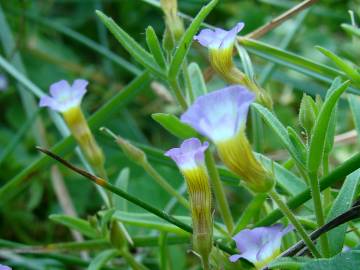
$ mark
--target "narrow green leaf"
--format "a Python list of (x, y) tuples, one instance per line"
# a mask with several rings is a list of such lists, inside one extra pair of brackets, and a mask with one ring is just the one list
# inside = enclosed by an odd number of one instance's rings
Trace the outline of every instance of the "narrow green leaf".
[[(324, 82), (331, 83), (335, 77), (341, 76), (346, 78), (345, 73), (341, 71), (305, 58), (298, 55), (255, 40), (241, 38), (239, 40), (240, 44), (244, 46), (248, 51), (258, 56), (278, 64), (292, 69), (306, 75)], [(360, 95), (360, 89), (352, 87), (349, 87), (348, 91), (355, 94)]]
[(254, 79), (254, 69), (250, 58), (245, 48), (236, 43), (236, 48), (239, 55), (241, 59), (244, 69), (246, 75), (252, 80)]
[(301, 158), (302, 164), (305, 164), (306, 160), (306, 152), (307, 150), (305, 145), (298, 134), (297, 133), (292, 127), (288, 126), (287, 129), (288, 134), (289, 138), (297, 152), (300, 158)]
[(349, 64), (338, 56), (332, 52), (322, 47), (318, 46), (316, 46), (317, 49), (326, 56), (334, 62), (337, 66), (340, 69), (347, 74), (349, 78), (357, 84), (359, 85), (360, 83), (360, 75), (356, 70), (356, 69)]
[(268, 125), (275, 133), (282, 142), (284, 146), (288, 151), (292, 157), (292, 158), (298, 162), (298, 164), (304, 166), (301, 157), (296, 149), (293, 145), (289, 138), (287, 130), (277, 118), (276, 116), (271, 113), (268, 109), (259, 104), (253, 102), (252, 106), (261, 116), (263, 119)]
[(88, 221), (78, 218), (70, 216), (58, 214), (54, 214), (49, 216), (49, 219), (55, 222), (63, 225), (71, 229), (77, 230), (78, 231), (84, 235), (89, 237), (92, 238), (97, 238), (98, 236), (98, 232), (90, 225)]
[[(126, 167), (121, 170), (116, 180), (115, 185), (116, 186), (121, 189), (125, 191), (129, 190), (128, 189), (128, 186), (130, 174), (130, 169)], [(127, 200), (124, 199), (117, 196), (113, 198), (115, 208), (119, 210), (127, 212)]]
[(144, 49), (129, 35), (119, 26), (113, 21), (113, 19), (107, 16), (100, 11), (97, 10), (96, 13), (105, 25), (125, 49), (130, 53), (133, 58), (150, 71), (161, 78), (164, 78), (164, 73), (156, 63), (153, 56)]
[(311, 138), (307, 160), (307, 167), (310, 172), (316, 173), (321, 163), (323, 155), (328, 127), (331, 116), (332, 111), (341, 95), (347, 88), (349, 84), (349, 81), (346, 81), (337, 88), (326, 100), (322, 106), (313, 129), (313, 133)]
[(168, 131), (175, 136), (182, 139), (185, 139), (193, 137), (199, 137), (199, 134), (190, 126), (182, 122), (175, 116), (171, 114), (159, 113), (154, 113), (151, 117)]
[(351, 35), (353, 35), (359, 38), (360, 38), (360, 29), (357, 27), (355, 27), (349, 24), (341, 24), (341, 26), (345, 31)]
[(203, 75), (201, 70), (198, 64), (194, 62), (191, 62), (188, 67), (188, 71), (191, 81), (192, 87), (195, 97), (198, 97), (206, 94), (207, 93), (207, 89)]
[[(113, 218), (126, 224), (145, 228), (150, 229), (154, 229), (165, 232), (169, 232), (174, 233), (180, 235), (188, 235), (188, 233), (182, 229), (174, 225), (167, 222), (151, 213), (133, 213), (120, 211), (117, 211), (113, 214)], [(186, 224), (191, 224), (191, 217), (185, 217), (173, 216), (176, 218)]]
[[(327, 217), (327, 222), (331, 220), (337, 216), (343, 213), (350, 208), (355, 197), (356, 191), (359, 184), (360, 176), (360, 171), (359, 169), (347, 176), (342, 187), (331, 208)], [(339, 226), (332, 230), (328, 233), (331, 256), (333, 256), (341, 252), (344, 244), (345, 235), (347, 230), (347, 224), (342, 224), (344, 225)]]
[(349, 95), (348, 98), (348, 100), (352, 114), (355, 126), (358, 136), (358, 143), (360, 140), (360, 102), (360, 98), (357, 96), (353, 95)]
[(186, 30), (185, 34), (182, 37), (171, 61), (168, 74), (169, 78), (174, 79), (176, 78), (181, 68), (183, 62), (190, 48), (194, 36), (197, 32), (200, 27), (202, 22), (215, 6), (218, 2), (218, 0), (212, 0), (211, 2), (201, 9), (194, 19)]
[(95, 258), (93, 259), (92, 260), (87, 269), (90, 270), (98, 270), (102, 269), (102, 267), (106, 265), (107, 262), (119, 255), (119, 251), (116, 249), (110, 249), (101, 252), (97, 254)]
[(148, 26), (146, 30), (146, 40), (150, 51), (158, 65), (162, 68), (166, 68), (166, 63), (165, 59), (160, 43), (154, 30), (151, 26)]

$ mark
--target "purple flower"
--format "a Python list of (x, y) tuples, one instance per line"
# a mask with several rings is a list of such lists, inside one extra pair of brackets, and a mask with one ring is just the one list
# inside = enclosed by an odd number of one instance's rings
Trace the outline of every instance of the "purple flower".
[(13, 269), (8, 266), (2, 265), (1, 265), (0, 263), (0, 270), (10, 270)]
[(259, 227), (252, 229), (245, 229), (240, 232), (233, 237), (233, 239), (236, 243), (237, 248), (240, 252), (240, 254), (236, 254), (229, 257), (230, 262), (235, 262), (241, 258), (243, 258), (251, 262), (260, 268), (264, 266), (278, 255), (280, 251), (282, 237), (292, 230), (294, 228), (290, 225), (284, 228), (282, 224), (276, 224), (269, 227)]
[(186, 140), (181, 144), (179, 148), (175, 148), (171, 149), (164, 154), (173, 159), (181, 170), (193, 169), (204, 165), (204, 153), (208, 146), (208, 142), (204, 142), (203, 145), (200, 140), (196, 138), (191, 138)]
[(215, 30), (207, 29), (205, 29), (201, 30), (199, 34), (194, 37), (194, 39), (198, 41), (201, 45), (210, 49), (225, 49), (230, 47), (234, 44), (237, 34), (242, 30), (244, 26), (244, 22), (239, 22), (235, 27), (228, 31), (219, 28), (215, 28)]
[(197, 130), (201, 134), (208, 137), (216, 143), (232, 138), (237, 135), (239, 131), (243, 129), (245, 125), (249, 106), (255, 100), (255, 95), (244, 87), (240, 85), (234, 85), (215, 91), (203, 96), (199, 97), (194, 103), (181, 117), (181, 121), (187, 123)]
[(8, 82), (6, 77), (2, 74), (0, 74), (0, 91), (4, 91), (6, 90), (8, 86)]
[(80, 105), (82, 99), (86, 92), (86, 88), (88, 84), (88, 81), (81, 79), (76, 79), (71, 86), (67, 81), (63, 80), (55, 83), (50, 86), (50, 92), (51, 96), (45, 96), (41, 97), (39, 104), (40, 107), (48, 107), (52, 109), (60, 112), (64, 112), (72, 108)]

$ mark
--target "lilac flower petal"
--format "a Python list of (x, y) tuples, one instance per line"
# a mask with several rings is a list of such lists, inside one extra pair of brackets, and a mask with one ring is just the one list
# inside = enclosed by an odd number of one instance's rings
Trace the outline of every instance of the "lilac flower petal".
[(82, 99), (86, 92), (86, 88), (88, 84), (88, 81), (81, 79), (76, 79), (71, 87), (68, 82), (64, 80), (54, 83), (50, 87), (50, 96), (45, 96), (40, 99), (39, 106), (42, 107), (48, 107), (52, 109), (60, 112), (64, 112), (72, 108), (80, 105)]
[(244, 87), (240, 85), (233, 85), (228, 87), (215, 91), (203, 96), (199, 97), (194, 103), (181, 117), (181, 121), (189, 124), (200, 133), (210, 138), (215, 142), (225, 140), (235, 136), (238, 132), (245, 124), (249, 107), (251, 103), (255, 99), (255, 95)]
[(194, 39), (198, 41), (201, 45), (206, 47), (210, 49), (218, 49), (231, 48), (235, 42), (236, 36), (243, 28), (245, 23), (239, 22), (236, 26), (231, 29), (232, 30), (227, 31), (220, 28), (215, 28), (215, 30), (207, 29), (205, 29), (201, 30), (199, 34), (194, 37)]
[(67, 81), (63, 80), (60, 81), (55, 83), (53, 83), (50, 87), (50, 93), (53, 98), (57, 98), (61, 96), (63, 92), (67, 92), (71, 91), (71, 87)]
[(243, 230), (233, 237), (233, 238), (236, 243), (237, 248), (240, 252), (239, 256), (246, 259), (255, 264), (256, 263), (264, 261), (271, 257), (279, 251), (281, 245), (281, 241), (282, 237), (293, 229), (292, 225), (284, 228), (281, 224), (276, 224), (269, 227), (259, 227), (252, 229), (247, 229)]
[(236, 255), (231, 255), (229, 258), (229, 259), (231, 262), (235, 262), (241, 258), (242, 258), (242, 256), (238, 254), (234, 254)]
[(10, 270), (13, 269), (8, 266), (2, 265), (1, 265), (0, 263), (0, 270)]
[(171, 149), (164, 154), (173, 159), (181, 170), (191, 169), (195, 168), (204, 164), (204, 153), (208, 147), (208, 143), (206, 142), (202, 144), (200, 140), (196, 138), (191, 138), (186, 140), (181, 144), (179, 148), (175, 148)]

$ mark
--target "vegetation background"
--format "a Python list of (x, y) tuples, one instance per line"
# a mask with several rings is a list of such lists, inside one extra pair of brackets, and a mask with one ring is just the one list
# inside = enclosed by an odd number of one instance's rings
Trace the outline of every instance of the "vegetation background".
[[(23, 71), (32, 82), (46, 93), (53, 82), (63, 79), (71, 81), (77, 78), (83, 78), (91, 81), (81, 106), (88, 117), (128, 84), (143, 68), (135, 62), (106, 29), (94, 13), (97, 8), (111, 17), (136, 40), (145, 47), (145, 28), (151, 24), (160, 39), (164, 30), (163, 14), (160, 9), (148, 3), (157, 1), (125, 0), (36, 0), (32, 1), (18, 0), (12, 1), (0, 0), (0, 18), (5, 16), (7, 24), (0, 20), (0, 55), (10, 61), (20, 55), (23, 62)], [(261, 38), (263, 42), (279, 47), (326, 65), (335, 65), (316, 49), (315, 45), (322, 46), (359, 65), (360, 51), (349, 35), (339, 26), (343, 23), (350, 23), (349, 9), (359, 15), (360, 0), (321, 0), (307, 12), (295, 16)], [(0, 246), (5, 240), (33, 245), (72, 241), (72, 235), (69, 229), (49, 219), (49, 215), (63, 212), (50, 177), (51, 166), (40, 166), (27, 179), (26, 185), (17, 186), (16, 195), (0, 205)], [(0, 183), (1, 187), (40, 156), (34, 146), (45, 142), (50, 147), (63, 138), (46, 110), (41, 110), (35, 117), (42, 122), (41, 128), (35, 125), (34, 118), (29, 125), (28, 117), (34, 113), (34, 108), (29, 111), (31, 100), (21, 97), (17, 81), (0, 67), (0, 72), (8, 79), (8, 87), (0, 93)], [(179, 144), (178, 139), (171, 135), (152, 119), (151, 114), (159, 112), (176, 113), (180, 110), (161, 81), (152, 81), (125, 106), (117, 109), (115, 114), (103, 120), (102, 125), (134, 142), (165, 150)], [(288, 67), (278, 65), (267, 78), (263, 78), (264, 70), (270, 62), (250, 52), (258, 79), (265, 79), (262, 85), (271, 91), (277, 115), (285, 126), (289, 125), (301, 132), (297, 116), (301, 97), (304, 92), (314, 96), (318, 94), (324, 97), (328, 84), (304, 75)], [(209, 24), (229, 29), (237, 22), (244, 21), (246, 26), (241, 34), (246, 35), (299, 2), (284, 0), (224, 0), (219, 3), (206, 19)], [(107, 136), (95, 130), (95, 137), (106, 153), (106, 166), (110, 179), (114, 183), (122, 169), (129, 168), (130, 176), (127, 189), (130, 193), (159, 208), (163, 208), (171, 200), (170, 196), (158, 187), (141, 168), (129, 161)], [(60, 176), (64, 181), (78, 215), (84, 218), (96, 214), (102, 203), (93, 185), (60, 166)], [(339, 135), (354, 129), (354, 124), (347, 101), (341, 100), (339, 104), (337, 127), (337, 140), (331, 159), (331, 168), (340, 164), (356, 151), (356, 136), (351, 134)], [(285, 161), (287, 156), (277, 138), (265, 125), (261, 137), (263, 153), (279, 161)], [(209, 89), (215, 89), (224, 84), (208, 70), (207, 52), (195, 43), (188, 57), (193, 61), (197, 61), (203, 70)], [(235, 219), (240, 215), (250, 198), (249, 192), (235, 185), (227, 185), (228, 197)], [(173, 186), (180, 187), (183, 181), (176, 167), (167, 161), (153, 159), (152, 163)], [(186, 253), (187, 244), (170, 247), (173, 269), (184, 269), (189, 259)], [(179, 0), (179, 10), (193, 17), (207, 1), (197, 0)], [(107, 57), (92, 48), (88, 38), (114, 53), (117, 58)], [(49, 269), (45, 258), (19, 256), (25, 261), (38, 263), (38, 269)], [(7, 147), (25, 126), (25, 130), (10, 153), (6, 151)], [(144, 228), (131, 226), (128, 231), (135, 235), (147, 233)], [(81, 166), (78, 157), (72, 152), (64, 157)], [(157, 247), (149, 250), (148, 262), (156, 259)], [(129, 212), (144, 212), (140, 208), (128, 203)], [(10, 52), (5, 48), (10, 46), (11, 34), (15, 45)], [(184, 214), (184, 210), (178, 208), (174, 214)], [(20, 266), (15, 269), (33, 269)], [(4, 31), (8, 26), (12, 33)]]

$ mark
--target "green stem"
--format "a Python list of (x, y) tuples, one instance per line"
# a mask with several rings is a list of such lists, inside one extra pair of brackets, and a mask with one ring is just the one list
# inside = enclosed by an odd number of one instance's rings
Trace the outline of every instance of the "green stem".
[(135, 259), (131, 253), (126, 249), (123, 249), (119, 251), (121, 255), (127, 262), (131, 267), (132, 269), (137, 270), (148, 270), (148, 268), (143, 265), (135, 260)]
[(233, 219), (231, 215), (230, 209), (226, 198), (225, 191), (221, 182), (219, 174), (215, 164), (214, 158), (211, 152), (208, 150), (205, 155), (206, 157), (206, 165), (208, 170), (216, 200), (218, 204), (219, 210), (222, 217), (229, 233), (233, 232), (234, 224)]
[(144, 169), (161, 187), (171, 195), (175, 197), (182, 205), (188, 209), (190, 209), (189, 202), (182, 196), (178, 193), (176, 189), (175, 189), (159, 174), (149, 162), (144, 162), (141, 164)]
[[(315, 214), (318, 226), (319, 227), (323, 226), (325, 223), (324, 213), (323, 210), (321, 198), (321, 193), (318, 179), (317, 174), (316, 172), (310, 172), (309, 175), (309, 179), (310, 187), (312, 195), (313, 202), (314, 204)], [(322, 252), (325, 257), (329, 257), (330, 252), (329, 248), (329, 244), (327, 236), (327, 234), (323, 234), (320, 238), (320, 243)]]
[(288, 207), (282, 200), (275, 190), (270, 190), (269, 195), (275, 202), (283, 213), (289, 220), (301, 237), (304, 242), (315, 257), (320, 258), (321, 256), (314, 244), (299, 221), (297, 219), (295, 216)]
[(195, 98), (193, 90), (191, 81), (190, 76), (188, 69), (188, 65), (187, 60), (185, 60), (182, 67), (184, 79), (186, 86), (186, 90), (187, 88), (188, 96), (190, 101), (190, 105), (194, 100)]
[(169, 84), (173, 91), (178, 102), (183, 110), (186, 110), (188, 106), (180, 88), (178, 81), (175, 79), (171, 79), (173, 80), (169, 80)]

